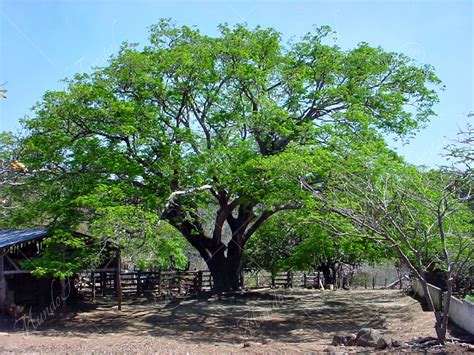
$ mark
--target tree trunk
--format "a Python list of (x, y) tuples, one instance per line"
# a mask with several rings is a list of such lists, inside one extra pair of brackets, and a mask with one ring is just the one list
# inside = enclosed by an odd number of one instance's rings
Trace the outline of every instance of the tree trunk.
[(439, 342), (444, 345), (446, 342), (446, 338), (448, 323), (451, 300), (453, 288), (453, 282), (449, 273), (448, 275), (447, 290), (444, 301), (442, 304), (443, 308), (440, 313), (439, 318), (435, 319), (437, 320), (435, 328), (436, 329), (437, 337)]
[[(428, 283), (425, 278), (419, 278), (424, 294), (424, 298), (426, 302), (428, 310), (433, 312), (435, 317), (435, 330), (437, 337), (438, 341), (442, 344), (444, 344), (445, 340), (446, 333), (446, 329), (443, 330), (443, 321), (442, 310), (438, 310), (435, 305), (431, 296), (429, 289)], [(420, 274), (424, 277), (423, 273)]]
[(318, 266), (317, 270), (322, 272), (324, 277), (325, 288), (327, 285), (332, 284), (334, 285), (335, 279), (335, 275), (333, 271), (333, 266), (329, 263), (323, 263)]
[[(253, 205), (239, 205), (235, 203), (229, 203), (225, 191), (217, 195), (221, 207), (217, 212), (215, 225), (211, 233), (205, 233), (204, 228), (197, 213), (190, 211), (188, 206), (186, 213), (179, 203), (175, 202), (172, 207), (162, 214), (162, 218), (167, 220), (171, 225), (175, 226), (197, 251), (207, 264), (213, 280), (213, 292), (239, 291), (240, 284), (241, 259), (245, 243), (255, 231), (272, 213), (268, 211), (263, 212), (258, 219), (253, 212)], [(232, 232), (231, 239), (226, 246), (222, 241), (222, 232), (226, 221)], [(237, 217), (233, 216), (232, 211), (238, 206)], [(248, 228), (252, 222), (254, 223)]]
[[(213, 279), (213, 291), (218, 293), (222, 292), (237, 291), (240, 289), (240, 259), (241, 253), (232, 255), (228, 249), (226, 254), (226, 248), (223, 247), (216, 251), (213, 255), (207, 262), (210, 271)], [(229, 249), (232, 249), (229, 244)]]

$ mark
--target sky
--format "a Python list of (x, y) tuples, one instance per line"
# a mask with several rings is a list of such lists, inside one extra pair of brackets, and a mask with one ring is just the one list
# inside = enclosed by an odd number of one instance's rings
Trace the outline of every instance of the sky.
[(285, 41), (291, 38), (297, 38), (312, 30), (315, 25), (330, 25), (336, 32), (335, 43), (344, 49), (351, 49), (362, 41), (410, 56), (416, 64), (432, 64), (446, 88), (439, 92), (440, 103), (435, 106), (437, 116), (407, 144), (390, 141), (391, 145), (411, 163), (435, 167), (444, 164), (443, 147), (452, 142), (460, 128), (473, 119), (466, 116), (473, 111), (474, 86), (473, 1), (414, 1), (336, 1), (266, 1), (262, 0), (242, 1), (78, 0), (0, 0), (0, 86), (8, 90), (6, 100), (0, 101), (0, 131), (21, 131), (20, 118), (33, 115), (31, 109), (47, 90), (57, 90), (65, 87), (61, 80), (77, 73), (90, 71), (92, 67), (105, 65), (109, 56), (117, 51), (123, 41), (146, 44), (149, 25), (159, 22), (159, 18), (171, 18), (178, 25), (196, 26), (202, 33), (214, 35), (219, 23), (246, 23), (251, 26), (272, 27), (281, 32)]

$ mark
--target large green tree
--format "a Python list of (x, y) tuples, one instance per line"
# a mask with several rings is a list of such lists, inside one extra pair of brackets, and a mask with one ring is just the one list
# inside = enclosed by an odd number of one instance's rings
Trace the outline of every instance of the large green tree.
[[(242, 254), (246, 243), (264, 222), (277, 212), (300, 207), (305, 192), (297, 180), (287, 178), (286, 169), (304, 174), (305, 163), (311, 156), (328, 154), (338, 145), (364, 144), (388, 134), (404, 137), (421, 127), (433, 113), (432, 106), (438, 99), (433, 87), (440, 84), (431, 67), (416, 65), (406, 56), (361, 43), (349, 51), (327, 43), (329, 27), (321, 27), (288, 45), (283, 44), (280, 33), (268, 28), (222, 25), (214, 38), (186, 26), (179, 28), (165, 20), (151, 27), (149, 42), (145, 47), (125, 43), (107, 65), (88, 74), (79, 74), (69, 81), (65, 90), (47, 92), (32, 117), (23, 121), (26, 131), (24, 164), (38, 172), (30, 183), (44, 195), (34, 208), (49, 214), (55, 223), (64, 226), (95, 219), (95, 209), (115, 205), (132, 205), (165, 219), (181, 233), (205, 260), (212, 274), (216, 291), (238, 289)], [(325, 167), (319, 168), (320, 178), (325, 178)]]

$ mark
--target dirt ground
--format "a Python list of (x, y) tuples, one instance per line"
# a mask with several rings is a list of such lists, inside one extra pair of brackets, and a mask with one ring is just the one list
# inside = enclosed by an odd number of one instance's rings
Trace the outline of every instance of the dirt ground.
[[(48, 319), (35, 330), (30, 326), (29, 331), (13, 330), (12, 320), (6, 318), (0, 319), (0, 352), (57, 353), (188, 353), (235, 353), (239, 352), (262, 353), (301, 352), (306, 353), (327, 351), (336, 352), (347, 352), (366, 351), (370, 349), (331, 347), (331, 339), (336, 334), (350, 335), (363, 327), (379, 329), (388, 337), (404, 342), (420, 336), (434, 336), (434, 318), (430, 312), (423, 312), (417, 301), (394, 290), (343, 290), (329, 291), (290, 289), (286, 290), (263, 290), (259, 293), (250, 293), (240, 296), (221, 298), (216, 297), (170, 301), (164, 300), (140, 300), (125, 303), (121, 312), (117, 310), (115, 305), (103, 303), (69, 314), (63, 319)], [(464, 348), (458, 347), (438, 350), (459, 351)], [(450, 336), (460, 337), (454, 328)]]

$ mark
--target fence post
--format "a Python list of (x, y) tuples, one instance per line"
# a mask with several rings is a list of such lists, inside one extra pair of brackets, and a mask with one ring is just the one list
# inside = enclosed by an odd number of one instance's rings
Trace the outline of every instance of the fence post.
[(121, 273), (122, 269), (121, 262), (121, 255), (120, 248), (117, 252), (117, 261), (116, 278), (116, 282), (117, 288), (116, 286), (117, 302), (118, 310), (121, 311), (122, 309), (122, 303), (123, 297), (121, 281)]
[(307, 286), (307, 277), (306, 272), (303, 272), (303, 287), (306, 288)]
[(176, 286), (178, 290), (178, 297), (181, 293), (181, 285), (180, 272), (178, 269), (175, 274), (176, 275), (175, 280), (177, 280), (177, 282)]
[(158, 296), (161, 296), (161, 284), (162, 280), (161, 267), (158, 270)]
[(202, 271), (198, 271), (198, 292), (202, 292), (203, 284), (203, 273)]
[(140, 294), (140, 279), (141, 281), (140, 275), (140, 271), (138, 271), (136, 277), (137, 275), (137, 296), (141, 295)]
[(256, 275), (256, 288), (259, 288), (259, 270), (257, 270)]
[(92, 294), (92, 301), (95, 302), (96, 296), (95, 273), (93, 272), (91, 272), (91, 278)]
[(100, 272), (101, 290), (102, 296), (106, 296), (106, 272), (102, 271)]
[(194, 274), (194, 291), (196, 294), (201, 293), (202, 289), (202, 271), (196, 271)]
[(275, 288), (275, 277), (273, 273), (272, 272), (271, 279), (271, 288)]
[(375, 280), (376, 276), (374, 275), (372, 279), (372, 288), (375, 289)]

